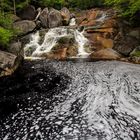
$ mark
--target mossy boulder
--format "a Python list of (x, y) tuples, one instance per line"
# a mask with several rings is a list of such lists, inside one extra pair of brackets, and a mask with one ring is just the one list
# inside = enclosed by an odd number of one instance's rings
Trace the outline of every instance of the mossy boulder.
[(75, 42), (75, 40), (73, 36), (71, 35), (67, 36), (64, 36), (58, 39), (58, 40), (56, 44), (53, 48), (52, 50), (56, 50), (64, 48), (69, 48), (70, 46), (74, 46)]
[(78, 47), (74, 45), (73, 46), (69, 46), (67, 49), (67, 57), (72, 57), (77, 56), (78, 52)]
[(66, 56), (68, 57), (72, 57), (77, 55), (78, 51), (78, 47), (75, 45), (70, 45), (72, 46), (65, 45), (57, 44), (53, 47), (52, 52), (58, 51), (56, 50), (60, 50), (64, 48), (67, 48), (67, 51)]
[(60, 38), (58, 41), (59, 44), (69, 44), (67, 45), (75, 43), (75, 41), (74, 36), (70, 35), (69, 36), (65, 36)]

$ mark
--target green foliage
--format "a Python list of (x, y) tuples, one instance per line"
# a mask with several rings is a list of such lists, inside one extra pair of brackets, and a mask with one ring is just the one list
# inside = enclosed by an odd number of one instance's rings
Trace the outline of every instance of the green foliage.
[[(10, 0), (12, 1), (8, 0), (0, 0), (0, 11), (10, 12), (16, 10), (13, 8), (20, 9), (21, 9), (28, 5), (30, 5), (28, 4), (32, 1), (30, 0)], [(14, 4), (15, 2), (15, 6), (14, 8)]]
[(11, 3), (11, 1), (7, 0), (0, 0), (0, 11), (7, 11), (12, 10)]
[(22, 9), (28, 5), (31, 1), (32, 0), (26, 0), (22, 1), (16, 1), (16, 6), (15, 4), (16, 8), (17, 9)]
[(13, 32), (9, 30), (2, 27), (0, 27), (0, 44), (4, 46), (7, 46), (9, 42), (12, 38), (13, 36)]
[(6, 14), (3, 12), (1, 12), (0, 15), (0, 26), (5, 28), (10, 29), (12, 28), (12, 24), (13, 22), (11, 18), (11, 15), (10, 14)]
[(130, 18), (134, 16), (139, 10), (140, 12), (140, 0), (105, 0), (105, 4), (109, 5), (110, 7), (110, 5), (115, 7), (115, 8), (119, 9), (122, 16), (126, 17), (130, 17)]
[(103, 5), (103, 0), (41, 0), (39, 1), (35, 0), (31, 0), (32, 5), (33, 4), (35, 3), (35, 4), (40, 6), (43, 7), (47, 7), (45, 6), (49, 7), (53, 7), (59, 9), (65, 6), (73, 8), (85, 9), (90, 8), (97, 6), (99, 6)]
[(41, 1), (35, 0), (31, 0), (31, 4), (33, 4), (43, 7), (53, 7), (59, 9), (63, 7), (64, 5), (65, 7), (65, 2), (66, 4), (65, 0), (39, 0)]
[(75, 1), (75, 7), (82, 9), (86, 9), (96, 7), (103, 5), (103, 0), (75, 0), (77, 1), (73, 0), (73, 4)]
[(10, 14), (5, 14), (4, 12), (0, 12), (0, 45), (5, 46), (7, 46), (9, 42), (17, 33), (18, 32), (14, 29), (13, 28), (13, 22)]
[(132, 56), (140, 57), (140, 50), (136, 50), (132, 52), (131, 55)]

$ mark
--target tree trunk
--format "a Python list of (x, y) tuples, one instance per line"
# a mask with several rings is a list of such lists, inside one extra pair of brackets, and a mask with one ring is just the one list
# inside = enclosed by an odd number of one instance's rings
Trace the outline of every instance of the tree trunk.
[(16, 5), (15, 0), (13, 0), (14, 14), (16, 15)]

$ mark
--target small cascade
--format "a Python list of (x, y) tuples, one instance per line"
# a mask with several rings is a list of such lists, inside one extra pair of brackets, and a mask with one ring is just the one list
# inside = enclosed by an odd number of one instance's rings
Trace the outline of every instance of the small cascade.
[(40, 39), (39, 32), (35, 32), (37, 33), (31, 35), (31, 38), (29, 44), (26, 45), (24, 49), (24, 54), (25, 56), (23, 57), (27, 57), (31, 56), (34, 51), (40, 46), (39, 43)]
[(73, 26), (76, 25), (76, 19), (74, 18), (73, 17), (70, 21), (69, 26)]
[(85, 47), (86, 44), (88, 44), (88, 39), (84, 37), (83, 32), (84, 34), (84, 31), (80, 32), (77, 30), (74, 32), (76, 42), (77, 42), (79, 47), (78, 50), (78, 55), (77, 56), (85, 57), (89, 56), (89, 53), (86, 52), (84, 47)]
[(51, 50), (55, 45), (56, 44), (58, 39), (62, 37), (67, 35), (67, 30), (63, 28), (55, 28), (51, 29), (47, 32), (45, 36), (44, 41), (42, 44), (43, 45), (41, 45), (33, 52), (32, 56), (35, 56), (43, 53), (47, 53), (51, 51)]
[(97, 19), (95, 20), (99, 22), (104, 22), (107, 18), (107, 14), (104, 12), (102, 12), (101, 17), (100, 17)]
[[(49, 30), (46, 34), (44, 38), (44, 40), (42, 44), (41, 45), (38, 43), (40, 39), (39, 34), (39, 32), (36, 33), (31, 36), (31, 40), (29, 44), (26, 45), (24, 49), (25, 53), (25, 57), (37, 57), (41, 56), (41, 54), (50, 52), (51, 50), (54, 46), (55, 45), (56, 45), (58, 39), (60, 38), (68, 35), (68, 31), (65, 28), (61, 27), (59, 28), (54, 28)], [(31, 48), (32, 49), (34, 50), (31, 55), (30, 52), (29, 54)]]
[(54, 28), (49, 30), (46, 34), (44, 38), (44, 40), (42, 44), (41, 45), (39, 44), (40, 40), (39, 32), (36, 33), (31, 36), (31, 40), (29, 44), (26, 45), (24, 50), (25, 52), (25, 57), (41, 57), (42, 54), (49, 53), (58, 42), (59, 39), (63, 37), (67, 37), (72, 36), (74, 37), (75, 43), (78, 47), (78, 52), (77, 57), (87, 57), (89, 54), (85, 51), (84, 47), (88, 44), (88, 39), (84, 37), (83, 33), (85, 32), (83, 31), (81, 32), (76, 29), (69, 29), (64, 27), (60, 27), (58, 28)]

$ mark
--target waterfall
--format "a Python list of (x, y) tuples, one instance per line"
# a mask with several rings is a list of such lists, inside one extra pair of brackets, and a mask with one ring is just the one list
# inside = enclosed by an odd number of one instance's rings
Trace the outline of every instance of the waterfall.
[(34, 51), (40, 46), (39, 43), (40, 39), (39, 32), (35, 32), (37, 33), (31, 35), (30, 41), (29, 44), (26, 45), (24, 49), (25, 55), (24, 53), (25, 57), (30, 56), (31, 56)]
[(63, 28), (52, 28), (54, 29), (50, 29), (46, 34), (44, 40), (44, 42), (39, 46), (38, 47), (33, 53), (32, 56), (34, 56), (39, 55), (43, 53), (47, 53), (51, 51), (51, 50), (55, 45), (56, 44), (58, 39), (67, 35), (67, 30)]
[(78, 56), (86, 57), (90, 54), (86, 52), (84, 46), (88, 43), (88, 39), (84, 37), (83, 32), (84, 34), (84, 31), (80, 32), (77, 30), (74, 32), (76, 42), (77, 42), (79, 46), (78, 51)]
[[(24, 50), (25, 52), (25, 57), (30, 57), (35, 58), (39, 57), (40, 58), (46, 54), (51, 53), (54, 46), (55, 46), (60, 43), (57, 42), (61, 39), (61, 38), (66, 37), (72, 36), (73, 37), (75, 41), (73, 45), (76, 46), (78, 50), (77, 51), (78, 53), (76, 57), (79, 58), (86, 58), (91, 54), (88, 52), (86, 52), (86, 47), (89, 47), (89, 43), (88, 39), (84, 36), (84, 31), (80, 31), (70, 26), (72, 26), (76, 25), (76, 20), (77, 19), (73, 18), (70, 20), (69, 27), (60, 27), (49, 29), (47, 33), (45, 34), (43, 42), (41, 44), (41, 39), (39, 31), (37, 33), (33, 34), (32, 34), (30, 42), (26, 45)], [(102, 11), (101, 14), (101, 15), (95, 20), (99, 22), (99, 24), (105, 21), (107, 18), (108, 17), (106, 12)], [(68, 57), (72, 57), (74, 56), (70, 56)]]
[(41, 45), (39, 44), (40, 40), (39, 32), (36, 33), (31, 36), (31, 41), (26, 45), (24, 49), (25, 53), (25, 57), (40, 57), (42, 54), (51, 52), (52, 49), (57, 43), (60, 38), (65, 37), (73, 36), (75, 41), (75, 45), (76, 43), (78, 47), (78, 52), (77, 57), (81, 56), (82, 57), (87, 57), (89, 54), (85, 51), (84, 47), (88, 44), (88, 39), (84, 37), (84, 31), (82, 32), (80, 32), (76, 29), (70, 29), (63, 27), (59, 27), (57, 28), (49, 29), (49, 30), (45, 35), (43, 43)]

